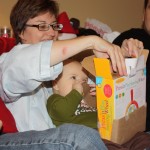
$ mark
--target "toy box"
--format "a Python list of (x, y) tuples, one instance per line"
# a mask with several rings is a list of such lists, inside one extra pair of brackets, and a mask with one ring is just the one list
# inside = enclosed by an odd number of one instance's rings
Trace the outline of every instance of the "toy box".
[[(141, 56), (137, 59), (133, 58), (129, 58), (125, 60), (128, 74), (127, 76), (122, 76), (122, 77), (117, 74), (112, 72), (110, 61), (109, 59), (105, 59), (95, 58), (94, 56), (90, 56), (84, 59), (82, 63), (83, 67), (95, 77), (96, 81), (97, 104), (98, 114), (98, 126), (100, 134), (102, 138), (110, 140), (119, 144), (123, 144), (127, 141), (139, 131), (145, 131), (146, 113), (146, 69), (145, 64), (148, 53), (146, 49)], [(94, 68), (95, 65), (95, 70)]]

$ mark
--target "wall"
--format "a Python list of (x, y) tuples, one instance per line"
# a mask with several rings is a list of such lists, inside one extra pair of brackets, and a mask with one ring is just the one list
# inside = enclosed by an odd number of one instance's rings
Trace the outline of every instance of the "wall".
[[(59, 2), (60, 8), (60, 12), (65, 11), (67, 12), (70, 18), (74, 17), (79, 19), (82, 27), (84, 26), (84, 21), (85, 23), (86, 18), (94, 18), (99, 20), (109, 25), (112, 29), (113, 30), (119, 31), (123, 31), (132, 27), (140, 27), (141, 25), (143, 10), (143, 1), (141, 0), (56, 0)], [(9, 17), (10, 11), (13, 5), (17, 0), (0, 0), (0, 26), (9, 26)]]
[(0, 27), (5, 26), (10, 26), (9, 21), (9, 17), (12, 6), (14, 5), (17, 0), (0, 0)]

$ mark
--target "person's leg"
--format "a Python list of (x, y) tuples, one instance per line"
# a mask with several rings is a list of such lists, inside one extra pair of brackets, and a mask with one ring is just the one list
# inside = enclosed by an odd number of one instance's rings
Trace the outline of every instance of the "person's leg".
[(149, 134), (145, 132), (139, 132), (135, 134), (129, 141), (122, 145), (125, 147), (132, 150), (148, 150), (150, 147), (150, 134)]
[(1, 135), (0, 138), (0, 150), (49, 150), (105, 150), (107, 149), (101, 139), (98, 132), (96, 130), (80, 125), (68, 124), (66, 124), (54, 129), (50, 129), (43, 131), (30, 131), (26, 132), (9, 134)]

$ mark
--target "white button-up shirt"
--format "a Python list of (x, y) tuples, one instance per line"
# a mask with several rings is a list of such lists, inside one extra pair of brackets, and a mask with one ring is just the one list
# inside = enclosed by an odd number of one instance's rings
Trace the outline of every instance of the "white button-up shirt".
[(43, 130), (55, 127), (50, 117), (47, 112), (46, 106), (47, 98), (51, 95), (52, 91), (51, 86), (46, 85), (43, 83), (48, 80), (50, 85), (50, 80), (54, 79), (61, 73), (62, 69), (62, 62), (50, 68), (50, 58), (51, 48), (53, 41), (44, 41), (46, 42), (41, 42), (37, 44), (19, 44), (12, 49), (9, 53), (6, 53), (0, 56), (0, 95), (6, 104), (7, 108), (11, 111), (15, 119), (17, 127), (19, 131), (36, 130)]

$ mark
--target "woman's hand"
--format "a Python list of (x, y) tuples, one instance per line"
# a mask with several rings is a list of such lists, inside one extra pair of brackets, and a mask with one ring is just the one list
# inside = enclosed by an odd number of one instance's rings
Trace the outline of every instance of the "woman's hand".
[(123, 41), (121, 48), (122, 50), (122, 54), (123, 52), (124, 57), (139, 57), (140, 56), (142, 51), (144, 48), (143, 43), (140, 41), (136, 39), (131, 38), (129, 39), (127, 41), (127, 39)]
[[(104, 58), (109, 58), (111, 59), (112, 67), (114, 72), (118, 72), (121, 75), (127, 75), (125, 64), (124, 56), (125, 57), (136, 57), (140, 56), (141, 53), (144, 47), (142, 42), (136, 39), (130, 38), (132, 39), (124, 40), (124, 41), (121, 47), (121, 48), (118, 46), (110, 43), (106, 41), (99, 38), (100, 39), (96, 38), (96, 36), (93, 40), (94, 46), (94, 52), (97, 57)], [(99, 40), (99, 43), (98, 41)]]
[(127, 75), (125, 63), (124, 57), (123, 55), (120, 47), (116, 45), (110, 43), (104, 40), (97, 37), (98, 38), (93, 39), (94, 46), (93, 49), (94, 49), (93, 51), (96, 56), (100, 58), (110, 58), (112, 66), (114, 72), (118, 72), (121, 76), (123, 75)]

